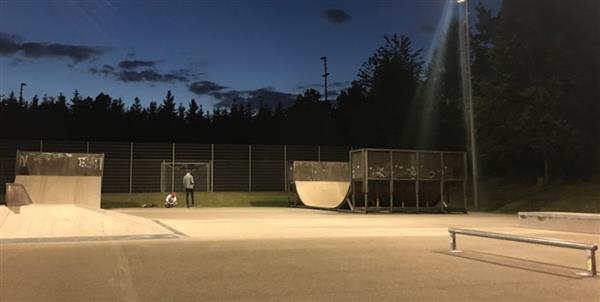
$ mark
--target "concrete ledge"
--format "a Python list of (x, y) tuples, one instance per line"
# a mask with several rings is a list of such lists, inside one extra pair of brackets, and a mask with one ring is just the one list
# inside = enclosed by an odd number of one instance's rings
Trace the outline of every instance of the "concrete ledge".
[(57, 243), (76, 242), (99, 241), (106, 241), (129, 240), (146, 240), (169, 239), (177, 239), (181, 237), (173, 234), (149, 234), (147, 235), (132, 235), (110, 236), (86, 236), (78, 237), (80, 236), (66, 237), (50, 237), (28, 238), (22, 238), (0, 239), (0, 244), (30, 243)]
[(523, 227), (543, 229), (562, 231), (587, 233), (600, 234), (600, 214), (566, 212), (565, 212), (518, 212), (519, 222), (519, 226)]

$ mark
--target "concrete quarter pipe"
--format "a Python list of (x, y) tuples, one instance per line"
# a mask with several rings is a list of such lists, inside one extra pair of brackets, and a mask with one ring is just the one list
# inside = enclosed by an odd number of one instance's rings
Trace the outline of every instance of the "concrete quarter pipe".
[(349, 165), (345, 162), (326, 162), (304, 161), (294, 161), (293, 166), (293, 177), (296, 190), (298, 196), (304, 205), (311, 207), (327, 209), (333, 209), (339, 207), (344, 201), (350, 188), (349, 173)]

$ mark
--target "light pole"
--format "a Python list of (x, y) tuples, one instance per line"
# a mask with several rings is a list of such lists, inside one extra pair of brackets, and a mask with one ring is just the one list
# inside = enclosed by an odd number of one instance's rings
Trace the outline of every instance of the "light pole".
[(479, 208), (478, 195), (478, 175), (477, 148), (474, 121), (474, 114), (472, 96), (471, 69), (470, 62), (469, 12), (468, 7), (468, 0), (457, 0), (457, 4), (463, 4), (464, 14), (464, 26), (463, 31), (464, 50), (462, 54), (464, 63), (463, 74), (463, 96), (467, 109), (467, 116), (468, 122), (471, 159), (472, 170), (473, 198), (474, 206), (477, 210)]
[(329, 101), (328, 100), (328, 91), (327, 82), (327, 78), (329, 74), (327, 70), (327, 58), (328, 57), (324, 56), (320, 58), (323, 62), (324, 66), (324, 74), (321, 76), (324, 77), (324, 94), (325, 102)]
[(21, 83), (20, 86), (20, 90), (19, 101), (23, 101), (22, 94), (23, 96), (23, 87), (27, 85), (26, 83)]

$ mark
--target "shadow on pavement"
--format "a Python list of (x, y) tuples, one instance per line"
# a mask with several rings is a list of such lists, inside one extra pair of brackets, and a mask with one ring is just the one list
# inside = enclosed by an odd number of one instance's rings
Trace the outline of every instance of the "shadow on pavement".
[(573, 279), (581, 279), (585, 277), (577, 275), (577, 273), (585, 272), (585, 270), (581, 268), (572, 267), (525, 259), (477, 251), (471, 251), (469, 250), (456, 253), (445, 251), (436, 251), (435, 253), (443, 254), (456, 257), (477, 261), (490, 264), (529, 271)]

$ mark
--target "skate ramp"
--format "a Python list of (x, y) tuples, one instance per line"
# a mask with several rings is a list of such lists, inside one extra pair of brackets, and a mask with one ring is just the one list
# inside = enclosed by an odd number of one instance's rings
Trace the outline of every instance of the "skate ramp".
[(70, 204), (55, 205), (47, 204), (32, 204), (27, 206), (15, 207), (0, 206), (0, 240), (49, 238), (71, 238), (100, 237), (135, 236), (175, 235), (170, 231), (148, 219), (107, 210), (96, 209), (89, 207)]
[(14, 183), (23, 185), (33, 204), (75, 204), (100, 208), (101, 202), (101, 186), (102, 180), (101, 176), (63, 176), (41, 175), (16, 175)]
[(20, 184), (10, 183), (6, 183), (5, 196), (5, 202), (7, 206), (20, 206), (30, 204), (32, 203), (31, 199), (26, 190), (24, 186)]
[(350, 182), (330, 181), (295, 181), (296, 189), (298, 195), (301, 201), (306, 205), (311, 207), (331, 209), (339, 207), (345, 199), (350, 187)]
[(293, 178), (297, 194), (304, 205), (317, 208), (330, 209), (339, 207), (344, 201), (348, 193), (350, 187), (349, 174), (349, 166), (347, 162), (296, 161), (295, 161), (293, 163)]

